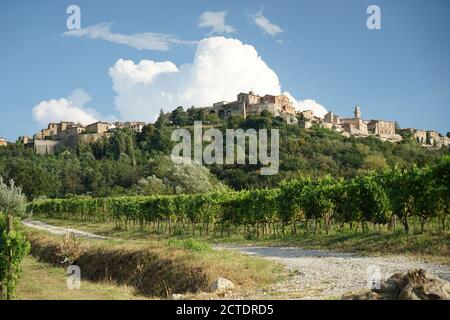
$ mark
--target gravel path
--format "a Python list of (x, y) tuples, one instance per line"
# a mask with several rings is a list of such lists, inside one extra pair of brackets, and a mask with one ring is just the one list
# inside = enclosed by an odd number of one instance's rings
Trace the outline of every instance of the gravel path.
[(34, 220), (24, 220), (22, 223), (26, 226), (36, 229), (46, 231), (52, 234), (57, 235), (64, 235), (68, 233), (73, 233), (77, 237), (82, 237), (86, 238), (95, 239), (105, 240), (110, 238), (101, 236), (91, 233), (70, 228), (64, 227), (59, 227), (47, 224), (43, 222)]
[(227, 249), (236, 250), (249, 255), (260, 256), (282, 264), (291, 272), (287, 280), (277, 284), (272, 288), (273, 292), (289, 297), (305, 299), (323, 299), (337, 297), (349, 292), (363, 290), (368, 288), (367, 282), (369, 277), (368, 269), (371, 265), (378, 267), (382, 278), (386, 278), (397, 272), (404, 272), (417, 268), (422, 268), (443, 279), (450, 281), (450, 266), (440, 265), (402, 256), (362, 256), (354, 254), (320, 250), (308, 250), (295, 247), (252, 247), (230, 246), (216, 246), (220, 250)]

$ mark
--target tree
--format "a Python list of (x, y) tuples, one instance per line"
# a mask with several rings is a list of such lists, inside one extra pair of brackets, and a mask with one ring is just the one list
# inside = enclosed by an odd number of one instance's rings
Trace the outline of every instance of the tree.
[(170, 116), (170, 119), (173, 125), (178, 126), (184, 126), (188, 124), (189, 122), (189, 116), (182, 106), (180, 106), (173, 110)]
[(267, 110), (263, 110), (260, 114), (260, 117), (272, 118), (273, 116), (271, 112)]
[(155, 195), (170, 194), (171, 192), (170, 188), (169, 187), (165, 185), (163, 180), (158, 178), (154, 175), (151, 176), (146, 178), (139, 179), (137, 187), (138, 194), (145, 195)]
[(172, 147), (174, 143), (171, 139), (172, 130), (170, 127), (166, 126), (161, 126), (163, 127), (157, 128), (156, 133), (152, 138), (149, 145), (150, 145), (151, 149), (154, 150), (162, 152), (165, 154), (169, 154), (172, 149)]
[(26, 197), (22, 193), (21, 187), (16, 187), (14, 180), (10, 180), (9, 185), (5, 184), (2, 177), (0, 177), (0, 211), (10, 216), (21, 217), (26, 217)]
[(382, 155), (378, 154), (374, 154), (372, 155), (368, 155), (363, 161), (362, 168), (360, 168), (364, 171), (368, 171), (369, 172), (373, 170), (376, 171), (381, 172), (385, 171), (388, 167), (386, 160)]
[(56, 197), (60, 194), (61, 184), (58, 173), (59, 169), (58, 161), (53, 158), (48, 159), (40, 157), (26, 158), (19, 157), (7, 163), (5, 172), (3, 176), (14, 180), (16, 184), (22, 187), (22, 190), (25, 195), (30, 198), (34, 198), (45, 195), (46, 196)]
[(165, 113), (163, 109), (161, 109), (157, 121), (156, 119), (155, 126), (156, 128), (160, 129), (168, 125), (169, 123), (169, 118), (167, 114)]
[(76, 195), (82, 193), (83, 189), (82, 180), (82, 176), (80, 164), (77, 158), (73, 158), (65, 157), (64, 161), (60, 170), (61, 192), (64, 196), (69, 195)]
[(270, 129), (272, 124), (272, 118), (270, 117), (252, 116), (250, 116), (240, 124), (243, 129), (256, 129), (254, 130), (263, 129)]
[(205, 120), (205, 116), (203, 110), (199, 108), (196, 108), (193, 106), (187, 110), (188, 117), (189, 121), (189, 124), (193, 124), (195, 120), (196, 121), (203, 121)]
[(158, 156), (147, 164), (146, 171), (157, 179), (161, 179), (169, 190), (166, 192), (173, 194), (191, 194), (196, 193), (219, 192), (228, 190), (228, 188), (223, 184), (205, 167), (201, 165), (189, 164), (174, 164), (168, 156)]
[(231, 129), (238, 128), (241, 123), (243, 120), (244, 119), (240, 116), (236, 115), (232, 115), (228, 117), (227, 122), (227, 127)]
[(274, 117), (272, 117), (272, 126), (278, 128), (282, 128), (280, 127), (286, 126), (286, 122), (285, 121), (282, 117), (278, 116)]
[(208, 122), (213, 124), (218, 123), (222, 122), (221, 121), (218, 115), (216, 115), (218, 114), (214, 112), (212, 113), (208, 113), (210, 114), (206, 115), (204, 120)]
[(185, 193), (189, 194), (194, 193), (219, 192), (227, 191), (227, 188), (212, 175), (206, 167), (199, 165), (190, 164), (192, 165), (174, 165), (171, 171), (169, 171), (167, 175), (163, 176), (168, 179), (173, 187), (175, 193), (180, 194)]

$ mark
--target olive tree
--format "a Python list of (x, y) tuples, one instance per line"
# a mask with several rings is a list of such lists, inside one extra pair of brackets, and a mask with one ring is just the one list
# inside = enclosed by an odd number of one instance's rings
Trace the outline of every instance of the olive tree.
[(0, 211), (7, 215), (21, 218), (26, 216), (26, 197), (22, 193), (21, 187), (15, 186), (14, 180), (10, 180), (9, 185), (4, 182), (2, 177), (0, 177)]

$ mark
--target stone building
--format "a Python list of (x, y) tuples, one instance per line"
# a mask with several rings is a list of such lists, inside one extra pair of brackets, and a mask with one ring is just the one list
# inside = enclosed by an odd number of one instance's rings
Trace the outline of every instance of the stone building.
[(233, 102), (221, 101), (222, 102), (217, 102), (213, 104), (213, 106), (209, 108), (205, 108), (205, 113), (208, 115), (217, 115), (219, 119), (226, 119), (232, 116), (239, 116), (245, 119), (247, 115), (246, 110), (246, 106), (244, 102), (238, 101)]
[(433, 130), (423, 130), (411, 128), (406, 128), (401, 130), (401, 132), (410, 134), (413, 139), (418, 143), (426, 147), (434, 147), (441, 148), (442, 146), (446, 146), (450, 145), (450, 138), (441, 135), (440, 133)]
[(73, 146), (78, 141), (90, 144), (104, 137), (109, 138), (111, 135), (107, 132), (112, 128), (117, 127), (121, 129), (128, 128), (136, 132), (142, 132), (145, 123), (136, 121), (123, 123), (117, 122), (115, 124), (111, 124), (99, 121), (91, 124), (85, 127), (82, 124), (78, 123), (64, 121), (59, 123), (50, 123), (47, 128), (42, 130), (34, 135), (33, 140), (25, 136), (18, 139), (18, 141), (29, 147), (34, 149), (35, 153), (40, 154), (53, 154), (55, 151), (58, 145), (69, 146)]
[(48, 126), (47, 132), (47, 136), (50, 137), (56, 137), (58, 134), (58, 127), (61, 127), (56, 123), (50, 123)]
[(75, 125), (73, 122), (63, 121), (59, 123), (51, 123), (48, 125), (47, 137), (56, 137), (61, 134), (65, 131), (68, 130), (66, 129)]
[(250, 115), (259, 115), (264, 111), (268, 111), (274, 116), (282, 117), (287, 123), (295, 123), (297, 122), (295, 109), (293, 104), (287, 96), (283, 95), (270, 95), (260, 96), (251, 91), (248, 93), (240, 93), (237, 97), (237, 101), (230, 102), (224, 101), (218, 102), (213, 104), (212, 108), (207, 109), (207, 114), (216, 114), (221, 119), (226, 119), (234, 115), (243, 117), (244, 119)]
[[(270, 95), (265, 95), (265, 96), (261, 98), (261, 103), (265, 105), (266, 104), (271, 104), (275, 105), (277, 111), (281, 114), (285, 113), (288, 114), (295, 115), (295, 109), (293, 106), (293, 104), (287, 96), (283, 95), (276, 95), (278, 96)], [(254, 104), (257, 105), (259, 104)]]
[(427, 132), (424, 130), (416, 130), (414, 134), (414, 138), (418, 143), (423, 144), (427, 144)]
[(34, 140), (43, 140), (50, 137), (50, 130), (48, 129), (42, 129), (40, 132), (36, 133), (33, 137)]
[(17, 143), (20, 143), (26, 145), (31, 142), (33, 141), (33, 139), (27, 135), (23, 135), (25, 136), (21, 136), (17, 139)]
[(336, 115), (332, 112), (327, 112), (329, 113), (325, 114), (322, 125), (323, 127), (328, 129), (332, 129), (338, 132), (341, 132), (341, 134), (344, 130), (341, 125), (341, 117), (337, 115)]
[(288, 112), (284, 112), (280, 114), (280, 117), (288, 124), (294, 124), (298, 123), (298, 120), (295, 114), (287, 113)]
[(8, 146), (6, 145), (8, 144), (6, 139), (1, 137), (0, 138), (0, 147)]
[(414, 140), (420, 144), (425, 145), (427, 144), (427, 133), (425, 130), (421, 130), (412, 128), (405, 128), (400, 130), (401, 133), (408, 133)]
[(276, 116), (280, 116), (281, 114), (280, 110), (279, 110), (275, 104), (271, 103), (259, 103), (257, 104), (251, 105), (246, 107), (246, 112), (247, 116), (252, 115), (257, 116), (261, 114), (264, 111), (270, 112), (271, 115), (275, 117)]
[(443, 136), (442, 139), (442, 145), (445, 146), (450, 146), (450, 138), (447, 136)]
[(368, 122), (363, 120), (361, 117), (361, 111), (359, 106), (356, 106), (354, 112), (354, 118), (343, 118), (340, 120), (340, 124), (344, 131), (350, 134), (355, 135), (360, 135), (365, 136), (369, 135), (368, 126)]
[(354, 110), (354, 118), (341, 118), (330, 112), (325, 115), (324, 122), (333, 124), (333, 128), (338, 131), (345, 132), (345, 136), (351, 135), (363, 137), (374, 135), (378, 136), (381, 140), (386, 141), (397, 142), (402, 140), (402, 136), (396, 133), (396, 125), (395, 121), (375, 120), (366, 121), (362, 119), (362, 115), (360, 107), (356, 106)]
[(73, 122), (62, 121), (64, 122), (56, 123), (49, 123), (47, 128), (42, 130), (34, 135), (33, 138), (35, 140), (56, 139), (62, 134), (69, 128), (75, 125), (74, 124)]
[(334, 125), (340, 125), (341, 123), (341, 118), (337, 115), (336, 115), (332, 112), (328, 112), (324, 117), (324, 122), (333, 124)]
[(36, 154), (45, 155), (51, 155), (55, 153), (57, 147), (61, 142), (58, 140), (53, 141), (51, 140), (35, 140), (33, 143), (29, 144), (33, 149)]
[(105, 122), (97, 121), (99, 122), (96, 122), (87, 126), (86, 127), (85, 132), (88, 133), (106, 133), (109, 129), (109, 124)]
[(136, 133), (141, 133), (145, 125), (145, 122), (142, 122), (135, 121), (131, 122), (126, 122), (124, 125), (124, 127), (131, 130)]
[(314, 121), (316, 117), (314, 116), (314, 112), (311, 110), (306, 110), (299, 112), (299, 113), (304, 120), (309, 121)]
[(396, 127), (395, 121), (374, 120), (372, 120), (368, 123), (367, 128), (368, 126), (368, 131), (376, 135), (383, 136), (391, 136), (396, 134), (395, 126)]
[(323, 125), (324, 123), (322, 119), (316, 116), (315, 117), (314, 111), (310, 110), (305, 110), (297, 113), (297, 114), (300, 119), (299, 123), (300, 127), (305, 128), (307, 129), (312, 127), (315, 124), (319, 125)]
[(427, 131), (427, 144), (435, 146), (439, 146), (441, 143), (441, 141), (439, 133), (435, 131)]
[(250, 93), (244, 93), (242, 92), (237, 95), (237, 101), (240, 102), (244, 102), (247, 106), (259, 103), (261, 102), (261, 96), (260, 96), (256, 94), (252, 91), (248, 92)]
[(64, 121), (62, 122), (61, 122), (56, 125), (57, 129), (57, 134), (60, 134), (65, 131), (69, 128), (76, 126), (74, 122), (68, 122)]
[(67, 136), (76, 136), (85, 132), (86, 130), (86, 128), (80, 124), (75, 124), (77, 125), (73, 125), (69, 127), (62, 133), (65, 134)]
[(301, 119), (300, 121), (299, 119), (299, 126), (302, 128), (308, 129), (312, 127), (313, 125), (314, 124), (310, 121), (306, 121), (308, 120)]
[(114, 122), (114, 123), (110, 125), (110, 130), (117, 129), (123, 129), (125, 128), (125, 124), (122, 122)]
[(141, 133), (145, 125), (145, 122), (133, 121), (131, 122), (114, 122), (113, 124), (109, 124), (108, 131), (112, 131), (122, 129), (129, 129), (136, 133)]

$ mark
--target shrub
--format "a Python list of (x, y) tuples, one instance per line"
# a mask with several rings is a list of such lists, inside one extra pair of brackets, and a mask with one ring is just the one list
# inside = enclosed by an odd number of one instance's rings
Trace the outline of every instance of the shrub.
[(0, 300), (4, 299), (8, 300), (12, 298), (15, 290), (16, 284), (21, 272), (20, 264), (22, 260), (29, 252), (29, 244), (24, 235), (19, 231), (20, 221), (16, 218), (7, 215), (0, 212)]
[(0, 176), (0, 299), (11, 299), (15, 290), (16, 283), (21, 273), (20, 264), (23, 257), (27, 255), (29, 250), (29, 244), (20, 230), (20, 224), (19, 217), (24, 217), (26, 214), (26, 197), (22, 195), (20, 187), (16, 187), (13, 180), (10, 181), (9, 186), (3, 182), (3, 180)]
[(5, 184), (2, 177), (0, 175), (0, 211), (7, 215), (11, 215), (17, 217), (24, 217), (26, 214), (26, 197), (22, 194), (22, 190), (20, 187), (16, 187), (14, 181), (10, 180), (9, 186)]

